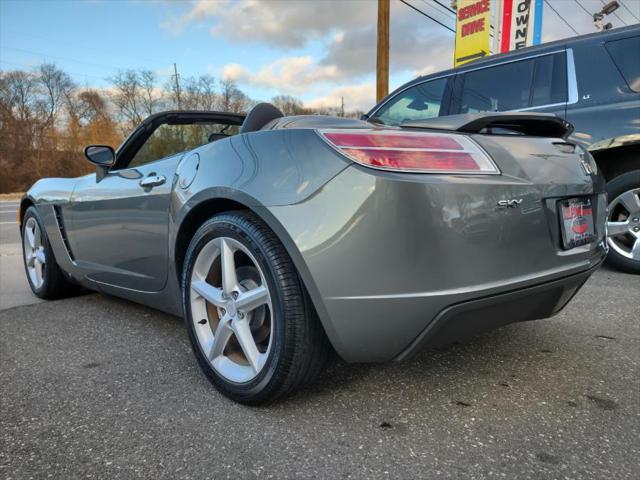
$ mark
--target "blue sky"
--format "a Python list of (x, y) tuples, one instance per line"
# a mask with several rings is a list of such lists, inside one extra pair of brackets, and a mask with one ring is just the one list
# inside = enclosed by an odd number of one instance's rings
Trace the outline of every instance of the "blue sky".
[[(175, 61), (183, 78), (208, 73), (220, 78), (227, 76), (235, 79), (253, 99), (267, 99), (277, 94), (294, 94), (309, 104), (337, 104), (343, 95), (348, 108), (365, 108), (373, 103), (375, 44), (375, 0), (255, 0), (249, 3), (235, 0), (147, 0), (0, 0), (0, 66), (3, 70), (27, 69), (44, 61), (54, 62), (69, 73), (80, 84), (95, 87), (108, 87), (107, 78), (121, 69), (142, 68), (155, 71), (162, 82), (169, 80)], [(453, 34), (396, 0), (392, 0), (391, 46), (392, 88), (418, 75), (451, 67)], [(552, 4), (580, 34), (594, 31), (592, 20), (573, 0), (551, 0)], [(543, 38), (547, 41), (575, 34), (547, 7), (544, 14)], [(409, 0), (416, 6), (448, 25), (454, 26), (454, 17), (431, 0)], [(617, 26), (636, 21), (628, 10), (621, 8), (610, 20)], [(626, 7), (640, 18), (640, 0), (623, 0)], [(582, 0), (581, 4), (590, 12), (602, 5), (599, 0)]]

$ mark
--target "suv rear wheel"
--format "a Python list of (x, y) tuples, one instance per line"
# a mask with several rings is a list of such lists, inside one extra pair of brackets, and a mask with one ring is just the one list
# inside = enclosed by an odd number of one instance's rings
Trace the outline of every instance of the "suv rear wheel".
[(608, 263), (618, 269), (631, 273), (640, 273), (640, 170), (633, 170), (613, 178), (607, 185), (607, 190), (609, 201), (609, 208), (607, 228), (608, 232), (608, 242), (610, 249), (607, 259)]

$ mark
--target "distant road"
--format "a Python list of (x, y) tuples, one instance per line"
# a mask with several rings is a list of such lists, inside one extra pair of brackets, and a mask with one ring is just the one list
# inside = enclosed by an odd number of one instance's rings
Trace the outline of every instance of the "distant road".
[(0, 201), (0, 310), (22, 305), (27, 305), (41, 302), (38, 298), (33, 295), (28, 286), (22, 260), (21, 241), (18, 227), (17, 216), (19, 201)]

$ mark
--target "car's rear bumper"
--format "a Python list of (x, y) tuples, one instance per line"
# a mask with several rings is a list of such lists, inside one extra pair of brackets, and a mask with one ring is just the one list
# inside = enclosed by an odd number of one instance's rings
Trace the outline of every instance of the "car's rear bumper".
[(455, 341), (464, 340), (484, 331), (489, 331), (511, 323), (548, 318), (560, 312), (579, 290), (590, 276), (598, 268), (599, 264), (586, 271), (534, 286), (464, 302), (450, 306), (442, 310), (425, 328), (395, 359), (404, 360), (425, 349), (446, 345)]

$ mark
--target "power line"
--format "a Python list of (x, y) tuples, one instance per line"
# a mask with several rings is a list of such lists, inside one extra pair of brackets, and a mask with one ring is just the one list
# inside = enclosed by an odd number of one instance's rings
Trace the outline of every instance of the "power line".
[[(111, 71), (116, 70), (122, 70), (122, 66), (116, 66), (97, 63), (81, 60), (74, 58), (50, 54), (45, 53), (16, 47), (6, 46), (2, 45), (4, 46), (0, 46), (0, 50), (11, 50), (15, 51), (39, 56), (50, 59), (68, 61), (76, 63), (90, 65)], [(167, 77), (171, 78), (173, 76), (167, 74), (159, 75), (155, 72), (154, 73), (159, 77)]]
[(123, 55), (119, 52), (115, 52), (107, 49), (103, 49), (90, 46), (80, 45), (71, 42), (61, 41), (58, 39), (47, 37), (45, 36), (5, 29), (3, 33), (44, 40), (49, 43), (51, 42), (60, 44), (61, 45), (72, 46), (83, 50), (106, 53), (109, 54), (117, 54), (119, 58), (129, 58), (129, 59), (154, 63), (169, 63), (165, 60), (155, 59), (127, 54)]
[[(457, 12), (453, 9), (448, 7), (439, 1), (437, 0), (430, 0), (445, 9), (448, 13), (450, 13), (454, 15), (454, 20), (458, 21), (457, 20)], [(490, 29), (494, 31), (494, 25), (490, 23)], [(427, 0), (423, 0), (421, 1), (427, 5), (428, 5)]]
[[(38, 65), (16, 62), (0, 59), (0, 64), (7, 64), (17, 66), (28, 69), (37, 69)], [(85, 73), (75, 72), (77, 71), (71, 71), (64, 69), (65, 72), (79, 77), (82, 76), (89, 77), (100, 80), (105, 80), (105, 78), (98, 76)]]
[(581, 4), (579, 0), (574, 0), (582, 10), (584, 10), (592, 19), (593, 15), (593, 14), (586, 9), (586, 7), (585, 7)]
[[(424, 6), (430, 8), (434, 11), (433, 12), (443, 16), (447, 19), (451, 18), (447, 15), (451, 12), (448, 11), (444, 12), (437, 8), (426, 0), (420, 0), (426, 5)], [(450, 28), (453, 28), (455, 31), (455, 26), (456, 18), (455, 13), (453, 18), (454, 22), (454, 26)]]
[(430, 19), (434, 22), (440, 25), (455, 34), (455, 30), (443, 23), (433, 17), (404, 0), (400, 0), (400, 2), (401, 2), (419, 13)]
[(68, 61), (95, 66), (110, 70), (114, 69), (118, 69), (119, 67), (91, 62), (81, 60), (68, 57), (55, 55), (16, 47), (5, 46), (1, 46), (0, 49), (17, 51), (34, 55), (38, 55), (44, 57)]
[(634, 13), (621, 1), (623, 0), (618, 0), (618, 3), (629, 12), (630, 15), (636, 20), (640, 22), (640, 18), (636, 17)]
[(438, 0), (431, 0), (435, 3), (439, 5), (443, 8), (451, 13), (456, 13), (455, 10), (449, 7), (448, 7), (442, 3)]
[(578, 31), (561, 15), (560, 14), (549, 2), (548, 0), (544, 0), (544, 4), (545, 2), (557, 16), (577, 35), (580, 35)]

